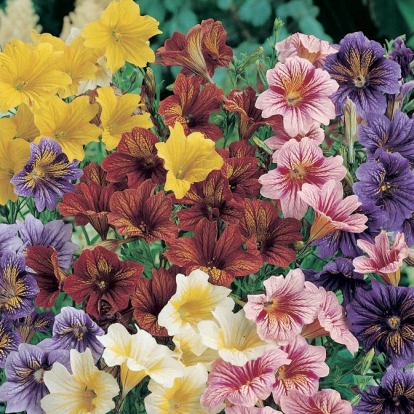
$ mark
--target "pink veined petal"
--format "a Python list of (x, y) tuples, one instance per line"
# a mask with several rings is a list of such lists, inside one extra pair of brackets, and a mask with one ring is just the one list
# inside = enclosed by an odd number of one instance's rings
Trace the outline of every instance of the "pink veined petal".
[(371, 273), (375, 273), (377, 270), (375, 266), (373, 266), (373, 260), (367, 257), (363, 256), (359, 256), (353, 260), (353, 264), (356, 272), (364, 274)]

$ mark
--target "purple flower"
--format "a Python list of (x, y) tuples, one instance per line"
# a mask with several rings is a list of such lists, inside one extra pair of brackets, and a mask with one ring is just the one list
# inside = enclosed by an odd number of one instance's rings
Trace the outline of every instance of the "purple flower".
[(364, 279), (363, 275), (354, 271), (354, 267), (351, 260), (343, 258), (337, 258), (337, 259), (326, 264), (321, 271), (317, 272), (310, 270), (304, 270), (306, 280), (311, 282), (319, 287), (321, 286), (330, 291), (342, 290), (343, 296), (343, 304), (345, 305), (351, 302), (354, 298), (355, 292), (357, 287), (367, 288), (367, 283)]
[(68, 350), (75, 349), (83, 353), (88, 347), (91, 350), (95, 363), (99, 360), (104, 348), (100, 341), (97, 340), (96, 336), (104, 335), (104, 331), (82, 310), (78, 310), (72, 307), (64, 307), (59, 315), (56, 316), (53, 331), (53, 337), (43, 340), (41, 343), (43, 348), (51, 350), (64, 349)]
[(15, 319), (27, 316), (32, 313), (34, 309), (34, 305), (33, 301), (39, 292), (39, 289), (35, 280), (32, 276), (26, 273), (25, 268), (25, 262), (23, 257), (13, 253), (6, 253), (0, 260), (0, 313), (11, 319)]
[(408, 369), (404, 371), (395, 369), (394, 367), (389, 367), (382, 379), (380, 386), (368, 386), (366, 391), (362, 392), (360, 401), (353, 411), (354, 414), (406, 414), (413, 413), (414, 401), (414, 369)]
[(24, 244), (23, 247), (25, 248), (36, 245), (51, 246), (57, 251), (60, 267), (65, 270), (69, 269), (72, 263), (73, 254), (78, 248), (78, 246), (70, 241), (73, 229), (71, 224), (67, 224), (62, 220), (53, 220), (45, 224), (44, 224), (29, 213), (25, 218), (24, 222), (17, 221), (16, 224), (17, 224), (20, 236)]
[(412, 167), (414, 164), (414, 120), (409, 118), (406, 114), (398, 110), (395, 114), (392, 122), (384, 115), (372, 113), (368, 114), (366, 118), (367, 125), (360, 125), (358, 133), (359, 137), (359, 142), (368, 149), (369, 158), (372, 160), (377, 149), (382, 148), (388, 153), (392, 153), (397, 152), (410, 161)]
[(6, 376), (6, 381), (0, 388), (0, 401), (7, 401), (7, 408), (6, 412), (10, 413), (23, 411), (27, 410), (27, 414), (43, 414), (40, 404), (40, 400), (49, 393), (43, 381), (44, 372), (50, 370), (54, 362), (59, 362), (69, 369), (69, 351), (63, 350), (57, 350), (50, 352), (42, 349), (41, 347), (27, 344), (20, 344), (17, 351), (12, 351), (7, 359), (5, 368)]
[(407, 78), (410, 74), (410, 64), (413, 60), (414, 56), (414, 52), (410, 48), (406, 47), (404, 40), (400, 37), (399, 37), (393, 41), (393, 51), (389, 54), (389, 58), (399, 64), (401, 68), (401, 74), (402, 78)]
[(389, 358), (394, 367), (403, 367), (414, 360), (414, 288), (409, 288), (382, 284), (376, 280), (372, 280), (372, 290), (367, 291), (357, 287), (354, 301), (347, 306), (347, 317), (351, 324), (350, 330), (363, 344), (366, 351), (372, 348), (377, 352), (384, 352)]
[(413, 245), (414, 243), (414, 212), (413, 212), (410, 217), (404, 220), (398, 231), (399, 232), (404, 234), (406, 243), (409, 247)]
[(371, 161), (360, 165), (356, 171), (356, 176), (360, 181), (353, 185), (353, 191), (364, 205), (375, 205), (381, 208), (385, 214), (384, 222), (382, 228), (389, 230), (395, 230), (399, 228), (405, 219), (411, 216), (411, 213), (414, 209), (414, 173), (409, 168), (408, 160), (404, 158), (398, 153), (389, 154), (380, 148), (374, 154), (375, 161)]
[(13, 351), (17, 350), (19, 345), (22, 341), (22, 339), (18, 332), (13, 330), (13, 325), (11, 319), (3, 318), (0, 322), (0, 369), (5, 367), (6, 360), (9, 354)]
[(30, 144), (31, 156), (21, 172), (14, 175), (11, 181), (15, 186), (15, 193), (21, 196), (28, 197), (33, 196), (37, 210), (42, 212), (45, 208), (52, 210), (55, 208), (59, 197), (68, 192), (74, 191), (74, 185), (69, 181), (78, 179), (83, 173), (81, 169), (77, 168), (79, 161), (69, 162), (68, 157), (63, 153), (59, 144), (52, 140), (47, 138), (42, 138), (39, 145), (32, 143)]
[(36, 332), (47, 332), (51, 331), (53, 324), (55, 316), (53, 312), (49, 311), (39, 313), (35, 309), (31, 314), (23, 318), (18, 319), (13, 321), (15, 329), (22, 336), (23, 342), (28, 343), (30, 342)]
[(338, 53), (329, 55), (326, 60), (324, 68), (330, 73), (331, 77), (339, 83), (339, 88), (331, 97), (335, 104), (338, 116), (341, 112), (347, 96), (354, 102), (360, 115), (369, 112), (384, 113), (386, 106), (386, 100), (383, 93), (394, 94), (399, 92), (399, 80), (401, 73), (399, 64), (384, 57), (384, 49), (379, 43), (368, 39), (362, 32), (348, 34), (340, 41)]
[(15, 252), (19, 249), (22, 244), (22, 242), (17, 235), (18, 228), (14, 223), (13, 225), (7, 224), (0, 224), (0, 257), (2, 257), (5, 252)]

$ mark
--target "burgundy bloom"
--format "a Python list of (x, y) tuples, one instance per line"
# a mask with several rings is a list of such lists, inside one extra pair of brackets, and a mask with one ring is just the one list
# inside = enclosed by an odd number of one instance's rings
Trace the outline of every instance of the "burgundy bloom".
[(340, 42), (338, 53), (327, 56), (324, 68), (339, 85), (339, 89), (332, 95), (332, 99), (335, 103), (337, 115), (341, 114), (347, 96), (355, 103), (357, 110), (361, 115), (371, 112), (383, 114), (386, 108), (386, 99), (383, 93), (393, 94), (398, 93), (400, 88), (398, 83), (401, 73), (400, 66), (395, 62), (384, 57), (384, 49), (379, 43), (368, 39), (362, 32), (354, 32), (346, 35)]
[(236, 276), (245, 276), (251, 273), (255, 273), (260, 269), (262, 262), (256, 251), (246, 250), (242, 250), (242, 238), (236, 226), (226, 226), (223, 232), (217, 240), (217, 226), (216, 222), (211, 222), (206, 219), (203, 219), (196, 225), (194, 237), (184, 237), (176, 239), (175, 242), (167, 243), (168, 251), (165, 255), (170, 262), (186, 268), (187, 273), (198, 268), (208, 274), (210, 283), (228, 287)]
[(129, 188), (138, 188), (145, 180), (150, 179), (156, 184), (164, 183), (166, 178), (166, 171), (163, 166), (163, 160), (158, 157), (155, 145), (159, 141), (157, 136), (146, 129), (137, 127), (128, 132), (124, 132), (115, 152), (107, 155), (102, 162), (102, 167), (106, 172), (106, 180), (113, 182), (122, 182), (127, 179)]
[(101, 312), (102, 301), (106, 301), (111, 306), (114, 311), (127, 309), (129, 301), (129, 297), (133, 294), (136, 283), (143, 271), (143, 266), (138, 263), (130, 261), (120, 261), (117, 254), (101, 247), (97, 247), (92, 250), (84, 250), (74, 265), (74, 273), (65, 279), (64, 287), (64, 291), (70, 295), (77, 303), (87, 300), (86, 310), (88, 314), (98, 318)]

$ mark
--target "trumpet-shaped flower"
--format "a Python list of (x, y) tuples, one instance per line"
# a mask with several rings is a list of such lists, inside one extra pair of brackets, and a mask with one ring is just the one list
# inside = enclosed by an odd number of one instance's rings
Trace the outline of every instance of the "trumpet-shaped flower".
[(71, 373), (68, 372), (67, 368), (60, 363), (55, 363), (50, 371), (44, 373), (44, 382), (50, 393), (41, 400), (41, 406), (46, 414), (62, 413), (73, 414), (85, 413), (96, 414), (106, 414), (116, 406), (112, 399), (119, 394), (119, 387), (116, 380), (111, 374), (99, 370), (95, 365), (93, 360), (91, 351), (87, 348), (83, 354), (74, 349), (70, 351), (70, 359)]
[(206, 368), (203, 364), (198, 364), (193, 366), (184, 368), (184, 376), (175, 379), (172, 387), (166, 387), (152, 380), (148, 383), (148, 390), (152, 392), (144, 400), (145, 407), (148, 414), (208, 414), (208, 410), (200, 406), (200, 398), (206, 387), (207, 378), (208, 374)]
[(271, 199), (279, 199), (284, 216), (299, 219), (303, 218), (307, 210), (308, 205), (298, 194), (304, 184), (313, 184), (320, 187), (331, 179), (338, 181), (342, 180), (346, 174), (346, 170), (343, 165), (343, 158), (340, 156), (325, 158), (321, 148), (313, 141), (305, 137), (299, 142), (293, 139), (287, 142), (274, 156), (274, 160), (277, 164), (277, 168), (260, 177), (259, 181), (263, 186), (261, 190), (262, 195)]
[(40, 133), (34, 122), (34, 115), (30, 108), (25, 103), (21, 103), (18, 107), (15, 115), (9, 118), (5, 117), (0, 119), (0, 126), (2, 133), (2, 139), (9, 138), (20, 138), (26, 141), (31, 142), (37, 137), (38, 137)]
[(194, 270), (187, 276), (178, 273), (176, 277), (177, 283), (177, 290), (159, 314), (158, 319), (159, 325), (166, 327), (170, 336), (189, 329), (198, 333), (198, 323), (207, 320), (214, 320), (212, 312), (221, 308), (232, 310), (234, 306), (233, 300), (228, 297), (231, 290), (221, 286), (212, 285), (208, 281), (209, 275), (200, 270)]
[(111, 2), (101, 15), (97, 22), (89, 23), (83, 30), (81, 35), (86, 39), (85, 46), (92, 48), (97, 48), (105, 50), (104, 54), (107, 60), (107, 64), (112, 73), (124, 65), (126, 61), (140, 67), (145, 67), (147, 63), (155, 61), (155, 54), (149, 46), (148, 39), (153, 36), (162, 32), (158, 28), (158, 22), (150, 16), (141, 16), (139, 6), (132, 0), (118, 0), (120, 1)]
[(223, 163), (223, 159), (215, 150), (213, 141), (209, 139), (204, 138), (203, 133), (195, 132), (187, 136), (185, 135), (183, 127), (180, 123), (176, 123), (174, 127), (170, 127), (170, 136), (165, 143), (159, 143), (155, 144), (158, 152), (158, 156), (164, 160), (164, 167), (168, 171), (165, 186), (165, 190), (172, 190), (178, 199), (182, 198), (190, 188), (192, 183), (203, 181), (211, 171), (220, 169)]
[(267, 119), (273, 115), (282, 115), (284, 128), (288, 134), (293, 137), (309, 130), (314, 122), (329, 124), (330, 120), (335, 118), (335, 107), (330, 97), (338, 88), (338, 83), (331, 78), (327, 72), (321, 69), (316, 69), (308, 60), (297, 57), (287, 59), (285, 63), (277, 63), (274, 69), (267, 70), (266, 76), (270, 88), (260, 94), (256, 102), (256, 107), (263, 110), (262, 116)]

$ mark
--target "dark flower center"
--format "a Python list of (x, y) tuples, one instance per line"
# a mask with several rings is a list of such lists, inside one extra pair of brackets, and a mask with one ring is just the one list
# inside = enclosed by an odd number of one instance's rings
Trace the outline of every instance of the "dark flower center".
[(397, 330), (400, 326), (400, 318), (396, 317), (397, 316), (392, 316), (387, 319), (387, 323), (390, 328), (394, 330)]

